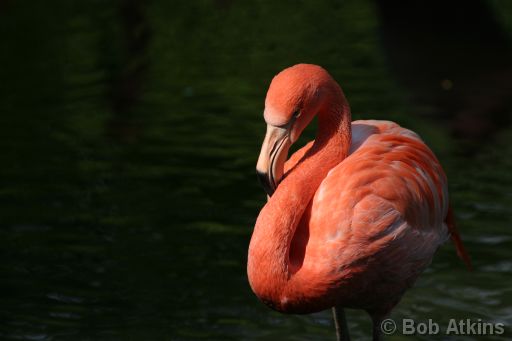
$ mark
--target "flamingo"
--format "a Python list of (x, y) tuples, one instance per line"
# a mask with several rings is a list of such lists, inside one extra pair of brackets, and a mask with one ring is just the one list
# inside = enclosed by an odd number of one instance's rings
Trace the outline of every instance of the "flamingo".
[[(332, 308), (338, 340), (350, 340), (344, 308), (363, 309), (371, 316), (373, 340), (382, 339), (380, 325), (407, 290), (430, 263), (435, 252), (450, 236), (454, 242), (459, 255), (470, 268), (470, 261), (456, 229), (448, 198), (447, 178), (437, 158), (417, 134), (390, 121), (362, 120), (352, 122), (349, 105), (340, 86), (322, 67), (309, 64), (298, 64), (284, 70), (275, 76), (270, 85), (265, 102), (264, 117), (267, 127), (256, 169), (268, 198), (257, 219), (249, 246), (247, 270), (249, 283), (254, 293), (265, 304), (278, 312), (305, 314)], [(308, 143), (287, 159), (289, 149), (314, 117), (318, 116), (318, 127), (315, 140)]]

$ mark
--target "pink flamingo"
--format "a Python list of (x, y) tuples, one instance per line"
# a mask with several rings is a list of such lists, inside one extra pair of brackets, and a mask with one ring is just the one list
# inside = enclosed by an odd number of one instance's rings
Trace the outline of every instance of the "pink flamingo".
[[(257, 297), (271, 308), (284, 313), (310, 313), (332, 308), (338, 339), (349, 340), (349, 335), (343, 308), (354, 308), (366, 310), (372, 318), (374, 341), (381, 338), (380, 324), (423, 270), (429, 265), (436, 250), (451, 236), (460, 256), (470, 268), (470, 261), (455, 227), (448, 199), (447, 180), (442, 167), (432, 152), (415, 133), (389, 121), (364, 120), (352, 122), (349, 106), (340, 87), (324, 69), (316, 65), (300, 64), (286, 69), (273, 78), (267, 94), (264, 114), (267, 130), (256, 169), (269, 198), (258, 216), (249, 247), (247, 271), (250, 284)], [(289, 149), (316, 114), (319, 118), (316, 138), (286, 160)]]

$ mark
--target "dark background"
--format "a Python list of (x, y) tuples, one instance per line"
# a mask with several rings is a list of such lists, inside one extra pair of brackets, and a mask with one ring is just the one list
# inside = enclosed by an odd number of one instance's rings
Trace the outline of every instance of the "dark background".
[[(253, 296), (245, 275), (247, 247), (256, 216), (266, 200), (254, 170), (265, 127), (262, 115), (264, 97), (270, 80), (279, 70), (302, 61), (324, 66), (342, 86), (351, 105), (354, 119), (390, 119), (418, 132), (438, 156), (449, 177), (451, 198), (463, 238), (475, 264), (475, 272), (468, 273), (449, 242), (439, 251), (433, 263), (393, 313), (392, 318), (432, 319), (445, 327), (451, 317), (506, 323), (506, 335), (474, 338), (504, 340), (512, 333), (512, 211), (512, 126), (512, 5), (506, 0), (409, 1), (333, 0), (309, 1), (236, 1), (228, 0), (164, 1), (155, 0), (25, 1), (4, 0), (0, 2), (0, 318), (0, 340), (330, 340), (335, 337), (329, 311), (305, 316), (285, 316), (268, 309)], [(369, 338), (369, 319), (364, 313), (350, 310), (347, 315), (354, 340)], [(315, 127), (307, 130), (299, 145), (312, 138)]]

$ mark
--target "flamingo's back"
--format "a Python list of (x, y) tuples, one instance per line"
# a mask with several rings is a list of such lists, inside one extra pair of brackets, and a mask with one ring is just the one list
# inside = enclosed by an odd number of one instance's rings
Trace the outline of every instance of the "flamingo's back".
[[(446, 175), (436, 157), (416, 134), (390, 121), (353, 121), (352, 128), (352, 145), (349, 156), (337, 166), (331, 170), (318, 189), (294, 236), (290, 250), (290, 264), (294, 273), (303, 273), (325, 284), (326, 290), (331, 287), (345, 292), (333, 293), (345, 299), (340, 304), (371, 310), (389, 310), (429, 263), (438, 247), (447, 240), (450, 233), (457, 238), (455, 227), (450, 222)], [(308, 145), (292, 156), (286, 166), (286, 170), (292, 168), (312, 145)], [(458, 238), (457, 249), (466, 255)], [(319, 283), (311, 283), (311, 288), (317, 288)]]

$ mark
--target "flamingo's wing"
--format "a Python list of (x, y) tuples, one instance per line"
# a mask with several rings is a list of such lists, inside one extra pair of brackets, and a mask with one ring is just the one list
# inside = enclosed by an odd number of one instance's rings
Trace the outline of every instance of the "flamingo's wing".
[(434, 155), (416, 134), (391, 122), (383, 121), (355, 121), (353, 125), (353, 147), (349, 156), (329, 173), (312, 199), (309, 222), (309, 239), (305, 251), (305, 260), (325, 260), (304, 266), (321, 267), (323, 262), (330, 263), (337, 262), (339, 269), (372, 266), (380, 267), (379, 271), (372, 272), (378, 277), (393, 276), (395, 281), (412, 282), (430, 261), (437, 248), (449, 237), (445, 220), (448, 210), (448, 197), (446, 176)]
[[(448, 231), (455, 244), (459, 255), (471, 268), (469, 258), (461, 242), (448, 206), (447, 180), (440, 164), (434, 155), (417, 134), (390, 121), (365, 120), (352, 122), (352, 143), (349, 157), (331, 171), (319, 188), (309, 208), (306, 221), (302, 222), (296, 237), (307, 250), (312, 259), (327, 259), (324, 254), (331, 246), (338, 259), (343, 259), (342, 254), (353, 255), (354, 259), (363, 259), (378, 250), (382, 253), (387, 244), (387, 259), (405, 260), (402, 255), (408, 254), (416, 258), (428, 259), (428, 263), (434, 252), (446, 239)], [(312, 141), (292, 155), (285, 165), (285, 174), (301, 160), (312, 145)], [(306, 250), (292, 249), (293, 253), (297, 252), (305, 256)], [(333, 221), (338, 223), (330, 224), (325, 221)], [(326, 240), (330, 241), (328, 245), (324, 244)], [(308, 233), (307, 239), (302, 235)]]

